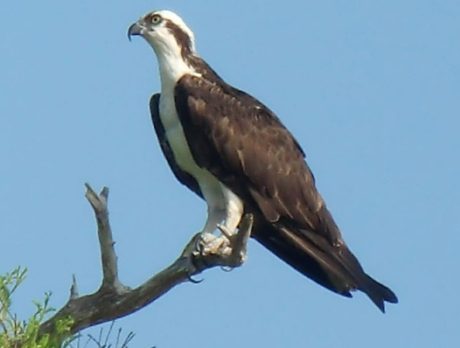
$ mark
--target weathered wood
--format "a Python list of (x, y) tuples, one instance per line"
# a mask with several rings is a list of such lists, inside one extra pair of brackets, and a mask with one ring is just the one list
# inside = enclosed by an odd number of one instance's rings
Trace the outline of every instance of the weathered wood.
[(74, 320), (69, 335), (74, 334), (86, 328), (128, 315), (150, 304), (179, 284), (189, 281), (197, 282), (191, 278), (209, 268), (217, 266), (232, 267), (239, 267), (244, 263), (246, 256), (246, 245), (252, 229), (253, 217), (249, 214), (244, 216), (238, 233), (233, 235), (223, 230), (223, 235), (219, 237), (209, 234), (205, 235), (197, 234), (191, 239), (177, 259), (172, 264), (137, 287), (132, 289), (122, 284), (118, 276), (117, 256), (115, 252), (107, 205), (108, 195), (108, 188), (104, 187), (100, 194), (96, 194), (90, 186), (86, 184), (86, 196), (94, 211), (97, 221), (103, 276), (100, 288), (94, 293), (89, 295), (79, 296), (75, 276), (71, 288), (71, 294), (68, 302), (40, 327), (40, 335), (53, 334), (56, 322), (62, 319), (70, 317)]

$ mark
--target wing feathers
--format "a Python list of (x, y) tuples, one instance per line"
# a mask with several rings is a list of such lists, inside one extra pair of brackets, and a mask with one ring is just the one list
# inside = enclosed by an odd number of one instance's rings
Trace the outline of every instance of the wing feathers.
[(298, 270), (322, 285), (345, 296), (351, 296), (350, 291), (357, 289), (364, 291), (383, 312), (384, 301), (397, 302), (396, 296), (390, 290), (368, 276), (343, 241), (339, 230), (316, 188), (314, 178), (304, 159), (304, 154), (298, 143), (272, 112), (257, 100), (217, 79), (213, 81), (185, 74), (178, 82), (175, 89), (176, 109), (183, 125), (189, 146), (197, 164), (208, 170), (245, 201), (245, 209), (256, 214), (254, 237), (269, 249)]
[[(255, 200), (267, 219), (274, 221), (282, 217), (294, 220), (302, 226), (323, 233), (321, 229), (317, 229), (316, 212), (322, 201), (314, 185), (314, 179), (303, 158), (304, 154), (293, 137), (270, 110), (251, 97), (228, 86), (215, 84), (191, 75), (186, 75), (178, 82), (175, 92), (176, 104), (181, 121), (194, 130), (188, 132), (188, 142), (197, 163), (207, 168), (221, 180), (239, 192), (242, 188), (232, 187), (232, 182), (243, 180), (247, 183), (246, 194)], [(219, 168), (210, 168), (211, 162), (220, 164)], [(331, 235), (328, 239), (335, 240), (339, 236)], [(232, 178), (225, 177), (228, 172), (232, 173)], [(213, 157), (213, 161), (209, 161), (209, 157)], [(338, 231), (330, 230), (333, 234)]]

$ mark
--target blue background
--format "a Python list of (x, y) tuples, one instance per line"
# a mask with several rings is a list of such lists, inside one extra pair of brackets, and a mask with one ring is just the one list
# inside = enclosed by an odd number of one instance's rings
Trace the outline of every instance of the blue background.
[(175, 181), (162, 157), (150, 123), (147, 99), (160, 88), (156, 60), (151, 49), (141, 38), (130, 44), (125, 36), (128, 26), (149, 10), (168, 8), (177, 11), (195, 32), (199, 53), (230, 83), (253, 94), (272, 108), (293, 132), (305, 150), (319, 187), (347, 242), (370, 274), (393, 289), (401, 299), (399, 305), (388, 305), (385, 316), (360, 292), (351, 300), (332, 294), (289, 268), (255, 242), (250, 243), (249, 260), (243, 267), (228, 274), (217, 269), (206, 272), (201, 285), (184, 284), (135, 314), (118, 321), (118, 325), (137, 334), (132, 347), (228, 347), (243, 346), (272, 347), (457, 347), (460, 340), (459, 309), (459, 204), (460, 3), (456, 1), (212, 1), (41, 1), (8, 1), (0, 6), (0, 274), (20, 264), (29, 267), (28, 280), (15, 297), (14, 309), (23, 318), (33, 311), (32, 299), (42, 299), (44, 291), (53, 291), (52, 304), (58, 308), (67, 300), (72, 274), (76, 274), (81, 294), (95, 291), (100, 283), (99, 249), (92, 212), (84, 197), (84, 181), (99, 189), (104, 185), (111, 187), (110, 209), (122, 281), (134, 287), (171, 262), (205, 220), (205, 204)]

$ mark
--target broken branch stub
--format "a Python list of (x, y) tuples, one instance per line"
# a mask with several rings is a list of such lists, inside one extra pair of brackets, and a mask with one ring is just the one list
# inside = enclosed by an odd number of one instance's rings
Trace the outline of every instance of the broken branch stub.
[(93, 208), (97, 222), (103, 277), (100, 288), (94, 293), (82, 296), (78, 295), (76, 278), (73, 277), (69, 300), (56, 314), (40, 326), (40, 335), (55, 333), (56, 323), (61, 319), (71, 317), (73, 321), (69, 335), (75, 334), (83, 329), (128, 315), (150, 304), (177, 285), (189, 281), (194, 281), (191, 277), (200, 273), (207, 269), (218, 266), (233, 268), (241, 266), (245, 262), (247, 251), (247, 243), (253, 226), (253, 217), (250, 213), (243, 217), (238, 233), (226, 237), (226, 230), (221, 237), (212, 236), (195, 235), (187, 244), (178, 259), (169, 266), (151, 277), (138, 287), (130, 289), (119, 280), (117, 258), (115, 251), (107, 206), (109, 190), (105, 186), (98, 195), (89, 184), (85, 184), (86, 188), (85, 196)]

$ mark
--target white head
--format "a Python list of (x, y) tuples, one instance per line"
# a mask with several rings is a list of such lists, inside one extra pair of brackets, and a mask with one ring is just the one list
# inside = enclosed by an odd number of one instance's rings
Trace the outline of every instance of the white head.
[(194, 39), (194, 34), (180, 17), (171, 11), (163, 10), (151, 12), (143, 16), (135, 23), (130, 26), (128, 32), (128, 37), (136, 35), (142, 36), (152, 47), (157, 55), (162, 83), (165, 86), (175, 82), (185, 73), (195, 73), (190, 63), (190, 58), (196, 55)]
[(163, 10), (149, 13), (140, 18), (137, 22), (130, 26), (128, 33), (129, 37), (136, 35), (142, 36), (153, 48), (158, 56), (165, 55), (180, 55), (185, 59), (185, 55), (195, 54), (194, 34), (180, 17), (171, 11)]

